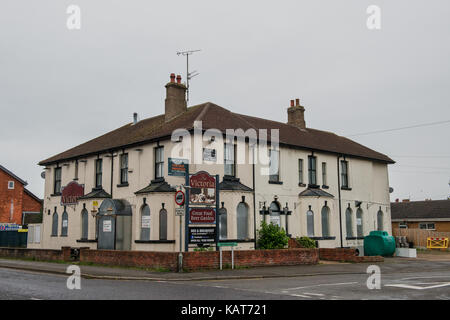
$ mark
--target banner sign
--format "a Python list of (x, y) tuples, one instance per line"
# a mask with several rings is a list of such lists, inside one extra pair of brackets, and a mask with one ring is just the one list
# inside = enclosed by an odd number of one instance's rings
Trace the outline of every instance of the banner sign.
[(216, 222), (216, 210), (211, 208), (189, 208), (189, 223), (192, 224), (215, 224)]
[(78, 201), (80, 197), (84, 196), (84, 185), (81, 185), (74, 181), (71, 181), (67, 186), (62, 188), (61, 195), (61, 205), (77, 205)]
[(202, 244), (215, 243), (216, 235), (216, 228), (214, 227), (209, 227), (205, 228), (199, 227), (189, 227), (189, 243), (194, 244)]
[(215, 176), (209, 175), (206, 171), (201, 171), (197, 173), (190, 176), (189, 181), (190, 190), (189, 197), (189, 201), (191, 205), (209, 205), (214, 206), (216, 203), (216, 180)]
[(186, 159), (168, 158), (168, 175), (171, 176), (185, 176), (188, 171), (189, 163), (190, 162)]
[(21, 227), (21, 226), (16, 224), (0, 224), (0, 231), (17, 231), (22, 228)]

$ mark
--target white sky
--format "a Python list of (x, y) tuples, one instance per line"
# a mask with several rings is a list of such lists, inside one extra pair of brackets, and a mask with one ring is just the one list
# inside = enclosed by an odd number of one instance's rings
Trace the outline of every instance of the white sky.
[[(450, 120), (450, 1), (409, 0), (235, 1), (220, 1), (203, 0), (181, 1), (43, 0), (38, 1), (2, 0), (0, 17), (0, 163), (28, 182), (30, 190), (43, 197), (43, 181), (40, 177), (39, 161), (132, 121), (132, 112), (138, 112), (141, 119), (163, 113), (166, 83), (171, 72), (185, 74), (185, 59), (177, 56), (176, 51), (187, 49), (203, 49), (191, 58), (192, 69), (202, 73), (192, 81), (191, 105), (210, 101), (236, 112), (286, 122), (289, 100), (299, 97), (306, 110), (307, 126), (344, 135), (432, 122)], [(392, 157), (398, 163), (390, 167), (390, 184), (395, 190), (390, 198), (443, 199), (449, 195), (450, 166), (449, 134), (450, 123), (440, 125), (355, 137), (356, 141)], [(69, 31), (66, 27), (66, 9), (71, 3), (81, 7), (81, 30)], [(366, 9), (371, 3), (381, 7), (381, 30), (368, 30)]]

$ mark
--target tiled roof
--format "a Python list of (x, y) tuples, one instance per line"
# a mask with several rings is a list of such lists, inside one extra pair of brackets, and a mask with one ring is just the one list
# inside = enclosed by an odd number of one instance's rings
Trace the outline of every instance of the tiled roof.
[(27, 182), (23, 180), (7, 169), (1, 165), (0, 166), (0, 170), (4, 171), (7, 174), (21, 183), (22, 185), (27, 186), (28, 184)]
[(431, 201), (420, 201), (391, 203), (391, 218), (396, 220), (399, 219), (429, 219), (450, 218), (450, 200), (433, 200)]
[(146, 187), (134, 193), (137, 194), (157, 193), (159, 192), (176, 192), (176, 189), (172, 187), (163, 179), (154, 179), (156, 180), (152, 180), (150, 184)]
[(97, 154), (128, 147), (142, 145), (150, 142), (169, 138), (174, 130), (181, 128), (192, 130), (196, 120), (201, 121), (204, 130), (212, 128), (218, 129), (225, 133), (225, 129), (236, 129), (240, 128), (245, 131), (249, 129), (268, 129), (268, 137), (270, 141), (270, 129), (279, 129), (279, 137), (280, 145), (284, 145), (318, 151), (322, 151), (375, 160), (387, 163), (395, 163), (392, 159), (385, 155), (375, 151), (344, 137), (339, 136), (333, 133), (309, 128), (302, 130), (294, 126), (283, 123), (235, 113), (209, 102), (191, 107), (185, 112), (172, 120), (165, 122), (164, 114), (143, 120), (135, 124), (129, 123), (115, 130), (54, 156), (40, 162), (40, 166)]
[(80, 200), (95, 199), (100, 199), (111, 198), (111, 195), (108, 193), (102, 188), (93, 188), (91, 192), (79, 198)]
[(229, 176), (223, 176), (223, 181), (219, 183), (219, 188), (220, 190), (229, 191), (249, 191), (247, 192), (253, 191), (253, 189), (241, 183), (239, 178), (237, 178)]
[(308, 188), (300, 193), (299, 196), (300, 197), (329, 197), (333, 198), (335, 197), (331, 194), (321, 189), (317, 188)]

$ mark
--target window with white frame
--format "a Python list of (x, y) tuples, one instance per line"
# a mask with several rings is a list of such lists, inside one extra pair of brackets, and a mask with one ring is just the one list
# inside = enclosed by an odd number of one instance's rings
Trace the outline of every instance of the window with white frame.
[(269, 164), (269, 181), (272, 182), (278, 182), (280, 181), (279, 168), (279, 150), (275, 150), (271, 149), (269, 152), (270, 163)]
[(407, 229), (408, 227), (407, 223), (405, 222), (400, 222), (399, 224), (399, 228), (402, 229)]
[(224, 174), (230, 176), (236, 176), (235, 155), (235, 145), (231, 143), (225, 143), (224, 146)]
[(125, 153), (120, 156), (120, 183), (123, 184), (127, 184), (128, 182), (128, 155), (129, 154)]
[(322, 185), (327, 186), (327, 167), (326, 162), (322, 162)]
[(317, 185), (317, 169), (316, 165), (317, 159), (315, 156), (308, 156), (308, 168), (309, 184), (314, 186)]
[(420, 223), (419, 225), (419, 229), (426, 230), (435, 230), (435, 223)]
[(13, 188), (14, 190), (15, 185), (14, 181), (8, 181), (8, 189), (12, 190)]
[(303, 173), (303, 159), (298, 159), (298, 175), (299, 185), (304, 184)]
[(162, 178), (164, 177), (164, 147), (162, 146), (160, 146), (155, 148), (155, 179)]

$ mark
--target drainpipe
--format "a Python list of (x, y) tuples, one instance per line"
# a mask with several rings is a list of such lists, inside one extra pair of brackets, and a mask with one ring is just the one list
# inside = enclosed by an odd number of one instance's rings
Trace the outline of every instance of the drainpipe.
[(256, 229), (256, 208), (255, 189), (255, 146), (253, 149), (253, 160), (252, 169), (253, 195), (253, 200), (254, 218), (254, 245), (255, 249), (257, 248)]
[(111, 200), (113, 197), (113, 174), (114, 158), (114, 151), (111, 151), (111, 180), (110, 178), (111, 182), (111, 189), (110, 187)]
[(341, 185), (340, 178), (340, 162), (339, 160), (341, 156), (339, 155), (338, 154), (337, 161), (337, 165), (338, 183), (338, 193), (339, 211), (339, 218), (340, 236), (341, 248), (343, 248), (343, 243), (342, 222), (341, 201), (341, 197), (340, 186)]

